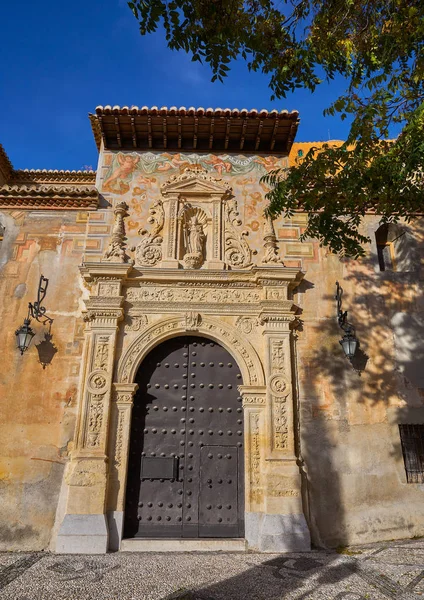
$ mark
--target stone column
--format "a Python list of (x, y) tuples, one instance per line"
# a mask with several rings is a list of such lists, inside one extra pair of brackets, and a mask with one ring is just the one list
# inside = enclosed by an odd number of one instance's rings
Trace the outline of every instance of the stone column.
[(65, 517), (59, 530), (56, 547), (58, 553), (102, 553), (108, 550), (108, 531), (105, 512), (108, 472), (107, 462), (108, 457), (109, 418), (112, 393), (112, 375), (114, 366), (116, 342), (119, 322), (123, 317), (121, 285), (131, 266), (127, 264), (95, 264), (82, 266), (81, 271), (87, 280), (95, 283), (94, 294), (85, 302), (86, 308), (85, 320), (87, 324), (85, 332), (85, 343), (82, 359), (79, 404), (74, 447), (66, 472), (65, 480), (69, 487)]
[(109, 550), (119, 550), (123, 532), (123, 526), (128, 455), (129, 451), (133, 397), (138, 388), (138, 384), (130, 383), (113, 383), (114, 392), (112, 406), (109, 452), (109, 484), (107, 504), (107, 513), (109, 528)]
[(310, 549), (310, 535), (303, 511), (301, 492), (301, 478), (295, 455), (294, 418), (291, 348), (291, 325), (295, 317), (291, 314), (274, 314), (262, 315), (264, 324), (265, 358), (264, 365), (266, 370), (267, 388), (266, 415), (266, 466), (264, 476), (264, 513), (259, 520), (258, 547), (261, 551), (278, 552), (304, 551)]

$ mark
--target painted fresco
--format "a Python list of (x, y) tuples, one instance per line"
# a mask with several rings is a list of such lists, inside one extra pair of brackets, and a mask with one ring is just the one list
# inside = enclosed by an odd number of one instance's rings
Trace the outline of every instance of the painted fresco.
[(160, 188), (171, 176), (183, 172), (186, 168), (198, 167), (216, 175), (216, 179), (223, 179), (229, 182), (236, 197), (244, 228), (249, 234), (249, 242), (253, 248), (260, 249), (262, 245), (262, 238), (261, 234), (264, 210), (267, 203), (265, 196), (269, 188), (259, 179), (271, 170), (287, 166), (287, 158), (272, 156), (220, 155), (212, 154), (160, 153), (146, 152), (144, 153), (105, 153), (104, 160), (105, 171), (101, 191), (125, 200), (130, 207), (130, 217), (126, 223), (128, 238), (137, 238), (139, 230), (145, 227), (148, 216), (147, 210), (155, 201), (161, 197)]

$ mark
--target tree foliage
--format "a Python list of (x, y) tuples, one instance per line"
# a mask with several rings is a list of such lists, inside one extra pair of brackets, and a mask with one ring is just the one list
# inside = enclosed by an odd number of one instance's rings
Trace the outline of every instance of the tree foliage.
[[(208, 63), (212, 70), (212, 80), (223, 80), (228, 73), (232, 61), (241, 57), (247, 61), (249, 69), (267, 74), (273, 99), (283, 97), (299, 88), (306, 88), (313, 92), (320, 83), (342, 76), (346, 81), (346, 91), (326, 109), (325, 114), (351, 118), (352, 124), (346, 142), (340, 147), (329, 145), (311, 149), (305, 158), (293, 168), (273, 172), (264, 178), (271, 185), (269, 213), (275, 216), (279, 214), (290, 215), (299, 208), (309, 213), (309, 223), (304, 237), (315, 237), (332, 250), (350, 256), (360, 256), (367, 239), (361, 232), (361, 221), (368, 211), (379, 213), (383, 222), (410, 219), (423, 210), (424, 110), (424, 1), (416, 0), (136, 0), (128, 3), (140, 24), (141, 35), (152, 32), (162, 23), (170, 49), (183, 50), (192, 55), (192, 60)], [(401, 132), (395, 140), (387, 141), (394, 126)]]

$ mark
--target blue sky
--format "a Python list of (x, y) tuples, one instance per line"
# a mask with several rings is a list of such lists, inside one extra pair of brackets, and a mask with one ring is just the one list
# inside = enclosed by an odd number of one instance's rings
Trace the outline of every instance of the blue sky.
[(323, 117), (323, 110), (343, 89), (343, 81), (321, 86), (314, 95), (302, 90), (285, 99), (271, 102), (266, 76), (249, 73), (243, 61), (235, 63), (225, 83), (212, 82), (209, 68), (193, 62), (186, 54), (173, 52), (167, 49), (163, 35), (159, 33), (144, 37), (140, 36), (137, 22), (124, 0), (75, 0), (69, 3), (47, 0), (36, 2), (24, 0), (19, 3), (8, 2), (3, 5), (0, 26), (0, 41), (2, 53), (0, 76), (0, 140), (16, 168), (80, 169), (87, 165), (97, 166), (97, 153), (87, 114), (100, 104), (214, 107), (299, 110), (301, 119), (297, 141), (343, 139), (347, 134), (348, 124), (336, 118)]

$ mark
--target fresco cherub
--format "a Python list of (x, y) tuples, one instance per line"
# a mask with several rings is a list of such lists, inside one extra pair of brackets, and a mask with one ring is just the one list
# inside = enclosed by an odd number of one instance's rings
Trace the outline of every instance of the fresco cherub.
[(115, 168), (110, 176), (106, 180), (103, 185), (103, 190), (122, 195), (129, 191), (130, 187), (126, 181), (136, 168), (140, 158), (139, 156), (133, 156), (129, 154), (118, 154), (117, 158), (119, 165)]

